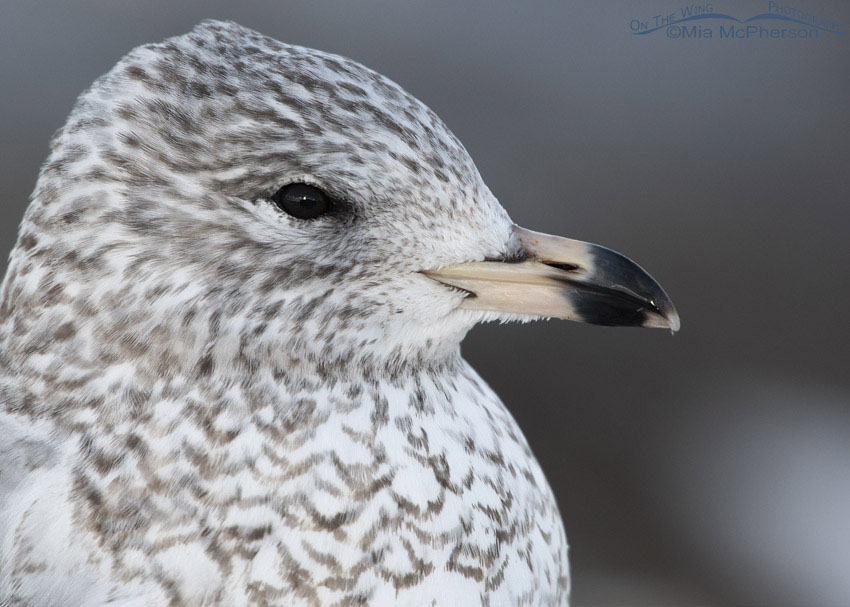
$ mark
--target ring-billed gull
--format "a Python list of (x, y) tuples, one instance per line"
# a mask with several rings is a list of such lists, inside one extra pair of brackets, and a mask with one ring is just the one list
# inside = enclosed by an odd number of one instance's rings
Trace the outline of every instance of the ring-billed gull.
[(83, 94), (51, 146), (12, 254), (0, 301), (0, 432), (0, 604), (45, 606), (272, 605), (553, 606), (568, 603), (567, 541), (553, 495), (518, 426), (494, 393), (460, 357), (459, 342), (477, 321), (560, 317), (601, 324), (679, 328), (676, 312), (661, 288), (637, 265), (609, 249), (518, 228), (488, 190), (462, 145), (430, 110), (389, 80), (345, 58), (277, 42), (236, 24), (206, 21), (188, 34), (135, 49)]

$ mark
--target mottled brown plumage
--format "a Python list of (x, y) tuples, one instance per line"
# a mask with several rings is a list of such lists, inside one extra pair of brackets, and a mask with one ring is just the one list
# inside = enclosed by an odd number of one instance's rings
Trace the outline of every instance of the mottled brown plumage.
[[(500, 401), (459, 355), (459, 342), (474, 322), (509, 316), (458, 308), (466, 293), (437, 284), (419, 271), (470, 261), (516, 257), (521, 249), (508, 216), (487, 189), (463, 147), (431, 111), (387, 79), (340, 57), (277, 42), (233, 23), (205, 22), (184, 36), (136, 49), (81, 96), (43, 168), (11, 259), (0, 302), (0, 424), (6, 439), (0, 451), (0, 605), (22, 605), (300, 605), (565, 605), (569, 589), (566, 540), (553, 496), (519, 429)], [(340, 201), (335, 212), (309, 222), (284, 215), (268, 199), (281, 185), (293, 182), (316, 184)]]

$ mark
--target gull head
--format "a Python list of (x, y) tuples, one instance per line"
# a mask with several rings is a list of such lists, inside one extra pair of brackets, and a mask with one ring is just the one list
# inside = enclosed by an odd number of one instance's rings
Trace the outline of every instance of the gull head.
[(229, 368), (319, 368), (329, 375), (358, 363), (362, 368), (383, 369), (446, 364), (456, 359), (460, 340), (477, 321), (558, 317), (605, 325), (636, 325), (679, 329), (678, 314), (660, 286), (632, 261), (603, 247), (518, 228), (486, 186), (463, 146), (434, 113), (392, 81), (348, 59), (315, 50), (284, 44), (233, 23), (205, 21), (187, 34), (133, 50), (80, 97), (67, 123), (55, 138), (25, 218), (3, 290), (1, 315), (19, 326), (35, 320), (54, 333), (51, 346), (83, 364), (96, 359), (146, 358), (153, 374), (186, 369), (202, 375)]

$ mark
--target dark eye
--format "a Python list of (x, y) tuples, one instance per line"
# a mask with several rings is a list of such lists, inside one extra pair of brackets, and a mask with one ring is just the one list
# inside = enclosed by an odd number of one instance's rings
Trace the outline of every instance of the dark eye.
[(331, 200), (326, 194), (316, 187), (302, 183), (294, 183), (282, 187), (270, 198), (281, 210), (294, 217), (301, 219), (314, 219), (328, 212), (331, 207)]

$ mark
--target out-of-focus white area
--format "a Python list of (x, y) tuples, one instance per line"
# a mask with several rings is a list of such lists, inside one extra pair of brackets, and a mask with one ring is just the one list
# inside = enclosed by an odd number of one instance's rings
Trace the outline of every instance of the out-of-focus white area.
[(749, 588), (753, 605), (796, 605), (832, 607), (850, 606), (850, 394), (835, 392), (824, 386), (794, 384), (775, 379), (745, 381), (719, 390), (711, 386), (700, 389), (701, 407), (684, 407), (685, 414), (671, 416), (670, 425), (657, 434), (652, 456), (643, 461), (647, 493), (653, 493), (660, 524), (671, 524), (682, 558), (705, 568), (715, 584)]

